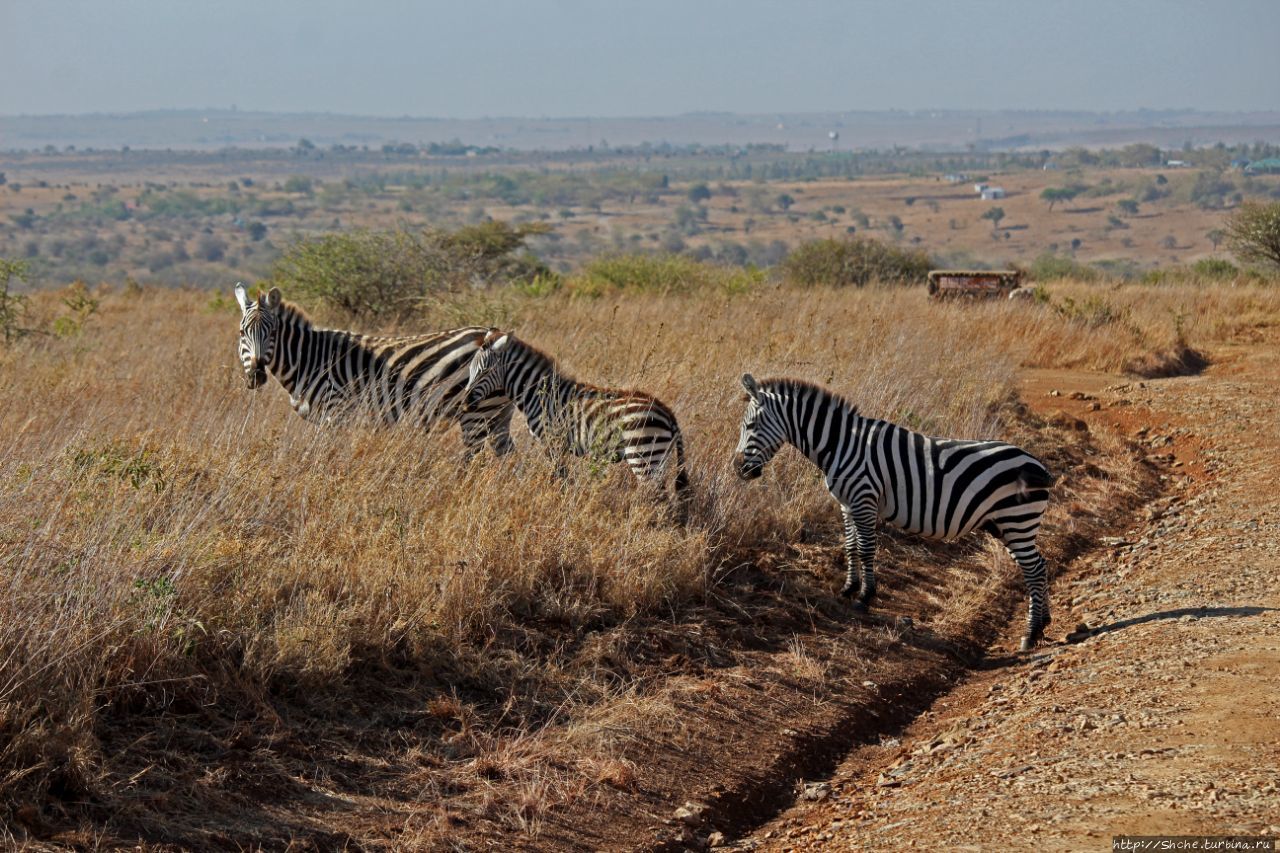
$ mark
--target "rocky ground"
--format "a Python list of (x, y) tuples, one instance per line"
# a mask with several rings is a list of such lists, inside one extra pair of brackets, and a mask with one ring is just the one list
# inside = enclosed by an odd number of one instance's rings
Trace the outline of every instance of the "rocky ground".
[[(1166, 494), (1146, 508), (1144, 522), (1054, 580), (1055, 621), (1047, 644), (1030, 657), (996, 655), (896, 737), (853, 750), (831, 776), (798, 786), (796, 804), (745, 838), (722, 843), (743, 850), (895, 849), (899, 848), (1105, 850), (1115, 834), (1191, 833), (1280, 835), (1280, 392), (1280, 350), (1275, 342), (1227, 351), (1201, 376), (1139, 382), (1067, 374), (1030, 376), (1026, 392), (1031, 405), (1049, 415), (1083, 420), (1091, 430), (1114, 430), (1144, 448), (1150, 460), (1161, 467)], [(1015, 623), (1001, 647), (1014, 644)]]

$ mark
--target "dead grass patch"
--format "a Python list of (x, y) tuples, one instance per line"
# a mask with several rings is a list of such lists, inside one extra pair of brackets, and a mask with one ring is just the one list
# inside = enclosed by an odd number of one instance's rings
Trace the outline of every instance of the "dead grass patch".
[[(1011, 569), (974, 543), (940, 548), (886, 536), (883, 616), (910, 615), (922, 630), (854, 626), (837, 590), (838, 518), (814, 468), (784, 453), (760, 484), (741, 485), (728, 469), (741, 409), (737, 379), (742, 371), (798, 375), (833, 386), (867, 411), (937, 434), (1008, 437), (1026, 444), (1067, 477), (1047, 530), (1053, 560), (1084, 544), (1102, 522), (1073, 520), (1064, 507), (1113, 506), (1136, 488), (1099, 458), (1087, 476), (1075, 448), (1084, 438), (1015, 418), (1013, 379), (1019, 363), (1064, 363), (1114, 370), (1154, 340), (1155, 331), (1123, 337), (1027, 306), (935, 306), (919, 291), (758, 289), (742, 294), (498, 300), (491, 308), (585, 379), (650, 390), (674, 407), (688, 439), (694, 498), (688, 527), (674, 527), (622, 471), (575, 466), (563, 482), (525, 440), (515, 457), (462, 464), (458, 436), (366, 427), (323, 429), (297, 419), (274, 383), (254, 396), (243, 390), (234, 353), (236, 315), (204, 294), (180, 291), (108, 296), (78, 335), (27, 341), (0, 354), (0, 808), (22, 833), (88, 845), (91, 831), (208, 847), (310, 838), (318, 844), (429, 844), (444, 837), (526, 835), (551, 846), (570, 837), (550, 816), (588, 802), (607, 821), (660, 799), (664, 775), (694, 783), (762, 719), (751, 695), (785, 708), (797, 692), (812, 706), (849, 694), (877, 670), (987, 637), (1002, 623)], [(1194, 293), (1206, 309), (1183, 330), (1192, 345), (1212, 344), (1212, 315), (1248, 298), (1261, 315), (1275, 307), (1273, 296), (1249, 288), (1237, 294)], [(1164, 310), (1122, 290), (1138, 328)], [(441, 325), (458, 307), (440, 304), (422, 326)]]

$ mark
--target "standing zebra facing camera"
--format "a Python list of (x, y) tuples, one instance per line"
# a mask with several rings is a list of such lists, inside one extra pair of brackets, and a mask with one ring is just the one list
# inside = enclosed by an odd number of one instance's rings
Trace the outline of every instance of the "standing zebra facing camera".
[[(579, 382), (562, 372), (550, 356), (510, 334), (490, 329), (470, 363), (470, 378), (465, 391), (467, 408), (497, 396), (510, 397), (525, 417), (531, 434), (553, 453), (591, 457), (611, 463), (625, 461), (637, 479), (660, 489), (668, 464), (675, 461), (674, 506), (679, 521), (686, 518), (689, 482), (686, 469), (683, 439), (674, 414), (665, 404), (645, 392), (602, 388)], [(561, 460), (558, 472), (566, 473)]]
[(291, 405), (301, 417), (333, 421), (354, 413), (369, 414), (390, 424), (406, 418), (427, 429), (442, 418), (459, 420), (468, 457), (479, 451), (486, 438), (499, 456), (513, 449), (508, 426), (514, 409), (509, 398), (498, 396), (482, 399), (467, 412), (461, 411), (461, 395), (468, 378), (468, 366), (487, 330), (473, 327), (413, 336), (379, 337), (342, 330), (317, 328), (300, 308), (282, 300), (278, 287), (252, 300), (238, 283), (234, 292), (241, 311), (239, 354), (249, 389), (257, 389), (266, 383), (268, 371), (289, 392)]
[(847, 572), (842, 594), (857, 597), (855, 607), (864, 611), (875, 595), (874, 556), (879, 521), (927, 538), (949, 541), (980, 528), (1001, 540), (1021, 569), (1029, 596), (1027, 628), (1020, 648), (1026, 652), (1038, 642), (1050, 620), (1045, 562), (1035, 542), (1054, 478), (1035, 456), (1004, 442), (932, 438), (885, 421), (863, 417), (846, 400), (819, 386), (791, 378), (758, 382), (748, 373), (741, 378), (748, 395), (734, 464), (742, 479), (755, 479), (784, 443), (791, 443), (823, 471), (828, 489), (841, 506), (845, 529), (844, 544)]

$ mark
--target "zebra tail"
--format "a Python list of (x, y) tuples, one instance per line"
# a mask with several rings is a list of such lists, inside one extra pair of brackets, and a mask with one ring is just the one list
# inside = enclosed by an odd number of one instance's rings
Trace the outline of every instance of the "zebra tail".
[(1038, 462), (1025, 464), (1020, 472), (1019, 481), (1020, 492), (1025, 495), (1029, 491), (1033, 489), (1046, 489), (1054, 485), (1057, 478)]
[(676, 505), (682, 521), (686, 518), (690, 492), (690, 483), (686, 466), (685, 452), (682, 434), (677, 430), (674, 437), (676, 460), (676, 474), (674, 484)]

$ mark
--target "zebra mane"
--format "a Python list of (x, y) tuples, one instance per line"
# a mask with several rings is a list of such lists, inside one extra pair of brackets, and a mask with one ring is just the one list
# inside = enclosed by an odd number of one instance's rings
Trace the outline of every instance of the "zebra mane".
[(505, 332), (511, 342), (521, 347), (532, 355), (535, 359), (545, 362), (558, 377), (565, 381), (580, 385), (586, 384), (580, 382), (572, 375), (564, 370), (557, 359), (541, 349), (533, 345), (524, 339), (519, 337), (513, 332)]
[(295, 303), (287, 301), (281, 301), (278, 312), (283, 322), (292, 319), (299, 321), (305, 324), (315, 326), (309, 314), (302, 307)]
[(807, 391), (816, 393), (822, 398), (846, 408), (853, 414), (858, 414), (858, 407), (845, 397), (822, 386), (806, 380), (786, 377), (764, 379), (758, 382), (762, 391), (770, 391), (784, 395), (794, 392), (802, 392)]

